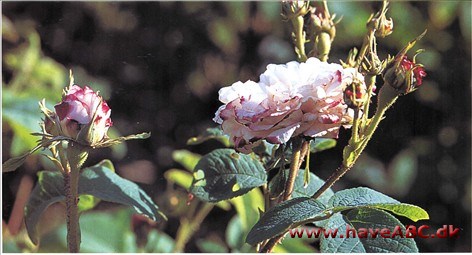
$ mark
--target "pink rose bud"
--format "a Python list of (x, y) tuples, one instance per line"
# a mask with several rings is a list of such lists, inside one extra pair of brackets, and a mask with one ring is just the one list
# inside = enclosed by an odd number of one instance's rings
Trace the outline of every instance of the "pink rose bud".
[(93, 145), (101, 141), (105, 138), (108, 130), (112, 125), (111, 116), (111, 110), (107, 104), (97, 92), (86, 86), (83, 89), (77, 85), (73, 85), (68, 90), (61, 103), (55, 105), (55, 109), (56, 113), (59, 118), (63, 135), (76, 139), (79, 142), (89, 145)]

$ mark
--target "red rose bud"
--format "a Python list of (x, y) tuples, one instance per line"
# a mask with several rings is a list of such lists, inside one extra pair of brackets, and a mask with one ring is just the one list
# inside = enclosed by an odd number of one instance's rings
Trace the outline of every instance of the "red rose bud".
[(423, 65), (415, 63), (415, 62), (408, 59), (406, 55), (399, 55), (393, 60), (387, 68), (383, 77), (385, 82), (388, 83), (395, 89), (402, 94), (407, 94), (415, 90), (422, 85), (423, 79), (427, 75), (424, 69)]
[(366, 100), (367, 93), (365, 84), (361, 82), (355, 80), (349, 85), (348, 85), (344, 91), (344, 102), (351, 108), (358, 108), (363, 106)]
[(107, 104), (97, 92), (95, 92), (86, 85), (83, 89), (77, 85), (73, 85), (68, 90), (61, 103), (55, 105), (55, 109), (56, 113), (59, 118), (62, 134), (77, 140), (78, 142), (89, 145), (93, 145), (101, 141), (105, 138), (108, 130), (112, 125), (111, 116), (111, 110)]

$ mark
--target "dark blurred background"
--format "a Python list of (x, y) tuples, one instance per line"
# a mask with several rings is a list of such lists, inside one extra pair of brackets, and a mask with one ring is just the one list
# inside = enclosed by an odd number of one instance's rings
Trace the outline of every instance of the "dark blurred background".
[[(2, 108), (3, 112), (2, 151), (3, 161), (34, 146), (34, 139), (27, 134), (36, 130), (40, 117), (36, 102), (45, 97), (51, 106), (59, 101), (62, 88), (68, 84), (68, 68), (73, 70), (76, 83), (99, 89), (112, 109), (113, 135), (152, 131), (151, 139), (134, 141), (113, 149), (104, 149), (92, 155), (86, 164), (91, 165), (106, 157), (112, 159), (120, 175), (137, 182), (156, 199), (166, 192), (165, 171), (179, 165), (173, 161), (172, 152), (177, 149), (187, 149), (203, 155), (219, 145), (211, 143), (187, 147), (186, 140), (215, 125), (211, 120), (219, 106), (218, 89), (238, 81), (256, 80), (269, 63), (285, 63), (296, 59), (290, 38), (290, 25), (281, 20), (279, 3), (272, 2), (2, 2)], [(394, 34), (378, 41), (380, 56), (394, 55), (409, 41), (428, 28), (428, 33), (415, 49), (422, 48), (427, 50), (416, 58), (424, 64), (428, 75), (419, 91), (400, 98), (387, 115), (354, 170), (335, 185), (334, 190), (362, 185), (371, 187), (404, 202), (420, 206), (430, 213), (430, 220), (421, 222), (435, 228), (449, 223), (461, 228), (460, 237), (445, 239), (416, 239), (421, 252), (471, 252), (471, 126), (471, 2), (430, 2), (393, 2), (389, 12), (394, 21)], [(369, 15), (380, 8), (380, 2), (329, 2), (330, 11), (344, 17), (339, 23), (329, 62), (340, 62), (352, 47), (360, 47)], [(21, 178), (25, 175), (32, 176), (47, 165), (41, 157), (35, 157), (16, 172), (3, 174), (2, 187), (3, 222), (9, 221)], [(347, 143), (349, 132), (341, 132), (337, 148), (314, 155), (311, 170), (324, 179), (340, 164), (342, 147)], [(215, 211), (211, 215), (211, 220), (203, 222), (199, 235), (220, 234), (232, 212)], [(172, 218), (165, 230), (172, 237), (175, 233)], [(190, 243), (188, 251), (198, 252), (198, 248)]]

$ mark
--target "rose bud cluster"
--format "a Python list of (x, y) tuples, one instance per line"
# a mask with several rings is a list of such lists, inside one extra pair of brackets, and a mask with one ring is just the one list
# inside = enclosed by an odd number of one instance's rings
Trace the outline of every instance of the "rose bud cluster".
[[(300, 135), (312, 137), (324, 137), (337, 138), (340, 126), (350, 127), (354, 112), (346, 104), (343, 99), (343, 90), (355, 79), (361, 81), (365, 79), (353, 68), (344, 69), (341, 65), (322, 62), (316, 58), (309, 58), (305, 63), (291, 62), (281, 65), (269, 64), (267, 69), (260, 77), (260, 82), (249, 81), (245, 82), (237, 82), (230, 86), (220, 89), (219, 98), (223, 104), (217, 111), (214, 121), (222, 125), (224, 132), (229, 134), (237, 149), (242, 152), (248, 153), (263, 140), (273, 144), (280, 144), (285, 143), (292, 137)], [(360, 84), (365, 87), (364, 83)]]
[(93, 91), (90, 87), (86, 86), (83, 88), (77, 85), (71, 85), (63, 97), (62, 101), (54, 106), (55, 110), (55, 114), (58, 118), (60, 125), (61, 134), (71, 138), (85, 145), (90, 145), (92, 146), (100, 142), (107, 137), (107, 132), (112, 123), (110, 116), (112, 111), (102, 97), (98, 95), (98, 92)]
[(406, 55), (398, 55), (387, 67), (385, 73), (383, 77), (385, 82), (387, 83), (400, 93), (403, 94), (407, 94), (419, 88), (422, 84), (423, 78), (427, 75), (424, 69), (423, 65), (415, 63), (415, 60), (412, 61), (408, 59)]

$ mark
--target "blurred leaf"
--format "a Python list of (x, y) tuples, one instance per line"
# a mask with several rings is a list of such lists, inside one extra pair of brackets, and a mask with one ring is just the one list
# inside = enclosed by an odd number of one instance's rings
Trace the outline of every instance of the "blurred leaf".
[[(326, 237), (322, 235), (320, 244), (321, 252), (336, 253), (384, 252), (406, 252), (410, 253), (419, 251), (413, 238), (404, 238), (397, 236), (394, 238), (362, 238), (350, 236), (350, 239), (341, 234), (334, 236)], [(387, 212), (370, 208), (363, 208), (350, 211), (346, 216), (338, 213), (331, 217), (324, 228), (331, 230), (337, 229), (338, 233), (346, 233), (347, 226), (357, 230), (361, 228), (370, 229), (380, 229), (387, 228), (393, 231), (395, 227), (400, 226), (403, 234), (406, 230), (401, 222)]]
[(192, 183), (192, 179), (193, 179), (192, 175), (188, 171), (177, 169), (170, 169), (165, 172), (164, 175), (167, 181), (175, 183), (184, 188), (188, 191), (189, 190)]
[(470, 22), (472, 19), (472, 13), (470, 10), (472, 9), (472, 5), (471, 1), (462, 1), (459, 9), (461, 13), (460, 14), (460, 19), (461, 31), (468, 43), (470, 44), (471, 40), (472, 26), (472, 22)]
[(138, 250), (136, 236), (133, 232), (129, 231), (125, 231), (123, 234), (123, 241), (122, 252), (125, 253), (137, 253)]
[(229, 136), (224, 134), (223, 130), (219, 127), (214, 127), (216, 128), (207, 128), (205, 132), (199, 136), (190, 138), (187, 142), (188, 145), (197, 145), (209, 140), (214, 139), (222, 143), (226, 147), (230, 147), (231, 143), (229, 139)]
[[(92, 211), (82, 214), (80, 218), (81, 234), (81, 252), (88, 253), (114, 253), (129, 252), (137, 250), (136, 243), (132, 243), (135, 238), (135, 234), (130, 230), (131, 222), (132, 210), (126, 209), (122, 209), (115, 211)], [(59, 252), (63, 253), (67, 252), (66, 234), (67, 232), (65, 223), (42, 237), (38, 252), (43, 253), (55, 253)]]
[(434, 1), (429, 4), (428, 10), (431, 22), (439, 29), (443, 29), (451, 24), (455, 18), (457, 14), (457, 9), (460, 3), (461, 2), (455, 1)]
[(310, 143), (310, 149), (311, 153), (314, 153), (322, 151), (333, 148), (336, 146), (336, 140), (331, 138), (316, 138), (315, 140), (311, 140)]
[(231, 24), (230, 20), (222, 19), (216, 19), (209, 23), (208, 27), (209, 33), (208, 34), (213, 42), (222, 50), (226, 53), (233, 53), (237, 52), (238, 48), (238, 38), (236, 37), (237, 33), (234, 29), (233, 25)]
[(243, 230), (242, 222), (240, 217), (237, 213), (229, 222), (226, 229), (226, 241), (228, 245), (231, 249), (239, 249), (245, 244), (244, 239), (246, 234), (244, 228)]
[[(151, 198), (136, 184), (120, 177), (114, 173), (111, 162), (107, 159), (94, 166), (83, 169), (79, 179), (79, 194), (85, 194), (92, 195), (103, 200), (131, 206), (139, 213), (143, 214), (154, 220), (158, 220), (159, 217), (165, 217), (158, 209)], [(65, 200), (64, 183), (62, 173), (58, 172), (52, 172), (42, 171), (38, 173), (38, 182), (32, 192), (25, 209), (25, 222), (28, 233), (33, 243), (37, 244), (38, 240), (36, 226), (39, 219), (44, 210), (52, 203)]]
[(145, 252), (150, 253), (169, 253), (173, 251), (175, 245), (175, 241), (169, 236), (166, 234), (155, 229), (152, 229), (149, 233), (147, 238), (147, 242), (145, 246)]
[(38, 99), (34, 97), (20, 96), (6, 89), (3, 89), (2, 94), (2, 119), (10, 125), (15, 135), (11, 150), (12, 156), (17, 156), (36, 146), (37, 137), (31, 135), (31, 133), (40, 131), (39, 123), (43, 115), (39, 109), (38, 104)]
[(228, 249), (226, 247), (219, 243), (215, 241), (202, 239), (198, 239), (196, 242), (197, 245), (201, 252), (208, 253), (227, 253), (228, 251)]
[(417, 157), (415, 152), (409, 149), (406, 149), (396, 155), (391, 164), (390, 162), (388, 173), (390, 181), (389, 189), (393, 194), (397, 194), (401, 196), (406, 195), (412, 186), (415, 180), (417, 173)]
[(311, 239), (295, 238), (290, 238), (290, 236), (286, 236), (286, 237), (279, 246), (282, 248), (284, 253), (317, 253), (316, 249), (309, 245), (308, 243)]
[(63, 189), (64, 185), (62, 173), (58, 172), (53, 172), (39, 171), (38, 174), (38, 182), (33, 190), (27, 203), (25, 209), (25, 223), (28, 234), (33, 243), (37, 245), (39, 240), (38, 241), (38, 236), (36, 226), (44, 210), (50, 205), (56, 202), (65, 200), (65, 194)]
[(317, 201), (307, 197), (299, 197), (281, 203), (269, 209), (254, 226), (249, 233), (246, 240), (249, 244), (254, 245), (259, 242), (273, 237), (283, 233), (288, 230), (303, 223), (310, 219), (313, 219), (325, 216), (324, 212), (325, 206)]
[(197, 197), (204, 201), (211, 202), (216, 202), (242, 195), (254, 188), (262, 185), (267, 182), (267, 177), (265, 169), (259, 161), (249, 155), (241, 154), (232, 149), (217, 149), (203, 156), (195, 168), (194, 173), (194, 179), (191, 188), (191, 192)]
[(172, 154), (172, 156), (173, 160), (182, 165), (186, 169), (192, 172), (195, 167), (202, 156), (198, 154), (190, 152), (191, 151), (185, 150), (175, 150)]
[[(113, 157), (117, 159), (122, 159), (126, 156), (127, 150), (127, 144), (125, 143), (120, 143), (113, 146), (111, 148)], [(117, 129), (118, 128), (112, 127), (108, 130), (108, 135), (111, 139), (120, 137), (122, 136)]]
[(259, 209), (264, 206), (264, 199), (262, 193), (259, 189), (254, 189), (243, 195), (229, 200), (235, 207), (236, 211), (240, 218), (239, 219), (241, 222), (242, 228), (245, 233), (246, 234), (253, 225), (258, 221), (259, 217)]

